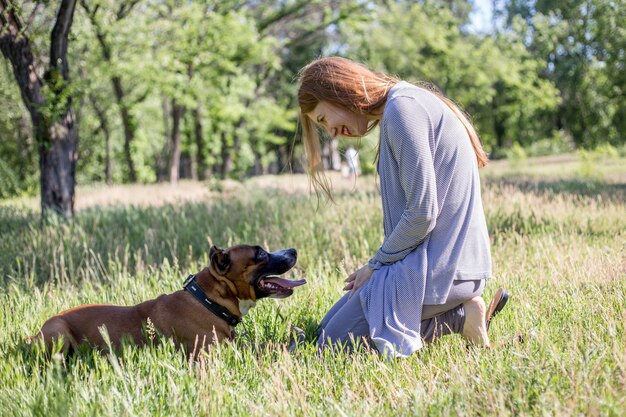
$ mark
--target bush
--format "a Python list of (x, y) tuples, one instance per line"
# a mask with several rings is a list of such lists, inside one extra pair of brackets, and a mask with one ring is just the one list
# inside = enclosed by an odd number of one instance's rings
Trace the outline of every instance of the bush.
[(615, 147), (608, 143), (604, 143), (606, 144), (598, 145), (594, 150), (594, 154), (598, 156), (600, 160), (601, 159), (614, 159), (620, 157), (620, 152)]
[(581, 163), (579, 171), (581, 176), (588, 179), (595, 180), (602, 180), (602, 175), (599, 169), (598, 164), (600, 161), (600, 156), (597, 152), (590, 151), (583, 149), (578, 149), (578, 156)]
[(0, 184), (2, 184), (0, 187), (0, 198), (6, 198), (18, 195), (21, 188), (16, 174), (11, 168), (7, 162), (0, 158)]
[(506, 158), (510, 163), (511, 167), (515, 168), (519, 168), (522, 164), (527, 158), (527, 154), (525, 150), (519, 143), (515, 142), (511, 148), (505, 151)]
[(552, 136), (550, 137), (538, 140), (530, 144), (526, 149), (527, 155), (531, 157), (540, 156), (546, 156), (567, 153), (574, 150), (574, 145), (570, 138), (562, 131), (554, 131)]

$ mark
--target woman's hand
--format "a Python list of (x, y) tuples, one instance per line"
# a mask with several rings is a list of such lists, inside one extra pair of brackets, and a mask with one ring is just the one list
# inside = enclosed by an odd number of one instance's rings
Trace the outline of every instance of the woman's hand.
[(366, 265), (358, 270), (351, 274), (345, 281), (347, 284), (343, 290), (346, 291), (352, 290), (352, 294), (348, 297), (351, 298), (361, 286), (362, 286), (369, 280), (373, 273), (373, 271)]

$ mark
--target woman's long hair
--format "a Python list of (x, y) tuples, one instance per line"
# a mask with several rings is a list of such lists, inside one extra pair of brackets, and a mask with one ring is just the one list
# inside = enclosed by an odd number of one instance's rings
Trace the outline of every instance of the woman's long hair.
[[(323, 101), (345, 109), (355, 114), (382, 116), (382, 109), (386, 102), (389, 91), (399, 80), (381, 72), (376, 72), (359, 63), (340, 57), (328, 57), (315, 60), (300, 70), (298, 97), (303, 140), (308, 161), (308, 173), (315, 191), (322, 191), (332, 199), (329, 183), (323, 173), (323, 165), (321, 159), (321, 146), (317, 127), (307, 114), (313, 111), (319, 102)], [(483, 149), (476, 131), (467, 117), (455, 103), (436, 90), (427, 89), (435, 94), (449, 107), (465, 126), (477, 157), (479, 167), (485, 166), (488, 158)], [(368, 125), (367, 133), (381, 122), (379, 118)]]

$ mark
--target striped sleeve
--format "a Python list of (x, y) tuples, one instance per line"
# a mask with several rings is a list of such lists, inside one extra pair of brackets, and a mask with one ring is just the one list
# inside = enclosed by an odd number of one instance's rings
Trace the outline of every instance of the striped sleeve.
[[(399, 175), (399, 179), (404, 196), (391, 195), (382, 197), (392, 204), (404, 204), (402, 216), (389, 235), (385, 238), (381, 247), (368, 264), (371, 269), (378, 269), (383, 264), (390, 264), (401, 260), (425, 240), (435, 226), (438, 211), (436, 183), (432, 153), (430, 148), (431, 138), (434, 133), (434, 126), (427, 110), (413, 97), (399, 96), (390, 101), (385, 110), (385, 129), (391, 152), (397, 167), (385, 166), (380, 167), (390, 174)], [(381, 160), (380, 164), (389, 164), (394, 162)]]

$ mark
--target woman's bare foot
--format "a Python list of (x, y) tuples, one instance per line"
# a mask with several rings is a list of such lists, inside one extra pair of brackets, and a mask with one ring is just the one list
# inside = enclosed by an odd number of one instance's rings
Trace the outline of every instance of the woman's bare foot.
[(463, 304), (465, 315), (465, 320), (462, 332), (462, 336), (466, 338), (471, 343), (477, 346), (486, 347), (490, 347), (489, 337), (488, 339), (485, 317), (486, 308), (485, 303), (482, 297), (478, 296), (464, 303)]

